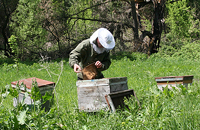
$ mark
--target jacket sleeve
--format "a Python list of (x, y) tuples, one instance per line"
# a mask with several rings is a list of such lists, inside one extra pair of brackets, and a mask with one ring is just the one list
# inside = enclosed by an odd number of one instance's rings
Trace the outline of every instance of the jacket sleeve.
[(75, 49), (70, 52), (69, 57), (69, 63), (70, 67), (72, 67), (73, 69), (74, 64), (78, 64), (79, 66), (79, 63), (83, 57), (83, 56), (87, 54), (85, 54), (87, 51), (87, 47), (83, 45), (85, 44), (81, 43), (75, 48)]

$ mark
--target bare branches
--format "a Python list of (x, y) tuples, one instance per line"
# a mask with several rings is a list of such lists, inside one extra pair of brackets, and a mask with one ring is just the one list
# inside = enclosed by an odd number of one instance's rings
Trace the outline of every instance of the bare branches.
[(41, 53), (41, 58), (43, 58), (39, 61), (41, 62), (40, 66), (43, 68), (39, 69), (39, 71), (43, 69), (45, 69), (50, 77), (51, 77), (52, 82), (53, 80), (53, 79), (51, 75), (52, 74), (58, 76), (57, 81), (56, 81), (54, 90), (53, 94), (55, 94), (56, 98), (56, 102), (59, 110), (59, 108), (58, 99), (56, 91), (56, 87), (58, 83), (60, 80), (61, 74), (62, 76), (63, 68), (63, 61), (60, 62), (60, 73), (58, 74), (54, 73), (48, 69), (51, 67), (49, 67), (49, 63), (44, 61), (49, 61), (47, 60), (51, 57), (43, 56)]

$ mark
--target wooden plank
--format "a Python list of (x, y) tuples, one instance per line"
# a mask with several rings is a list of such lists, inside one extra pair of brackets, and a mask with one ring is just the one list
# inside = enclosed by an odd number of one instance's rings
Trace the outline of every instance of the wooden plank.
[(193, 79), (193, 75), (187, 75), (185, 76), (173, 76), (159, 77), (155, 77), (156, 80), (163, 79), (180, 79), (184, 80), (189, 79)]
[(107, 79), (93, 79), (91, 80), (79, 80), (76, 82), (76, 86), (79, 87), (86, 87), (97, 86), (97, 85), (101, 86), (105, 86), (109, 84), (109, 80)]
[(163, 88), (167, 86), (169, 89), (172, 89), (172, 87), (175, 87), (176, 89), (180, 89), (176, 86), (179, 85), (184, 85), (187, 89), (188, 84), (192, 84), (193, 76), (194, 75), (189, 75), (185, 76), (174, 76), (160, 77), (156, 77), (155, 79), (157, 83), (158, 88), (163, 91)]
[(77, 90), (78, 92), (78, 96), (79, 108), (80, 110), (89, 111), (87, 112), (95, 111), (105, 108), (107, 105), (104, 98), (103, 98), (105, 94), (109, 93), (110, 91), (109, 87), (99, 86), (94, 86), (92, 87), (85, 87), (79, 88), (79, 86)]
[(112, 93), (105, 95), (105, 98), (107, 102), (109, 109), (113, 112), (114, 112), (118, 109), (122, 109), (126, 108), (129, 109), (127, 105), (124, 103), (124, 100), (125, 98), (128, 99), (132, 96), (134, 96), (135, 97), (137, 101), (139, 106), (140, 106), (140, 104), (135, 93), (133, 89), (129, 89), (131, 90), (126, 90)]
[(17, 82), (19, 85), (21, 90), (24, 91), (25, 91), (25, 87), (24, 89), (25, 86), (21, 86), (23, 82), (24, 85), (26, 85), (26, 89), (29, 93), (31, 91), (32, 83), (36, 81), (41, 92), (42, 91), (50, 89), (53, 89), (55, 87), (55, 83), (50, 81), (45, 80), (34, 77), (31, 78), (25, 79), (24, 79), (17, 81), (15, 81), (11, 82), (11, 86), (14, 88), (16, 88)]
[(108, 78), (110, 89), (110, 93), (119, 91), (123, 90), (127, 90), (128, 89), (127, 82), (127, 77), (119, 77), (115, 78)]
[(183, 81), (183, 78), (159, 78), (161, 79), (156, 79), (157, 82), (167, 82), (174, 81), (172, 82), (179, 81)]

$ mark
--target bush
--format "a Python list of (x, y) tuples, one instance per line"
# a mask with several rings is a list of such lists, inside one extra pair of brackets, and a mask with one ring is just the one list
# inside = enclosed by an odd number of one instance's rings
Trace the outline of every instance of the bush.
[(158, 53), (153, 56), (156, 57), (171, 57), (175, 58), (178, 57), (176, 58), (193, 59), (200, 58), (199, 55), (200, 57), (200, 50), (199, 52), (200, 42), (198, 40), (194, 41), (193, 41), (190, 39), (177, 39), (173, 41), (170, 41), (164, 42)]
[(187, 38), (194, 37), (192, 38), (198, 37), (200, 32), (199, 29), (199, 23), (200, 23), (198, 19), (196, 21), (194, 15), (195, 10), (190, 8), (190, 6), (188, 6), (188, 2), (185, 0), (181, 0), (183, 1), (178, 1), (170, 3), (167, 4), (168, 12), (168, 16), (166, 20), (166, 22), (168, 25), (170, 29), (169, 38), (172, 37), (176, 37), (180, 38), (185, 37), (189, 37)]
[(179, 51), (176, 52), (171, 56), (176, 57), (177, 57), (185, 59), (200, 59), (200, 49), (199, 51), (200, 46), (200, 42), (198, 41), (195, 42), (186, 44), (183, 46), (182, 47)]

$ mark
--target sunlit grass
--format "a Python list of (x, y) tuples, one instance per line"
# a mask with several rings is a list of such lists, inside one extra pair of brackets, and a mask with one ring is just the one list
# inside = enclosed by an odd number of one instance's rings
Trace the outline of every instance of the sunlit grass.
[[(128, 81), (128, 89), (134, 89), (142, 107), (139, 109), (136, 104), (135, 100), (129, 103), (130, 110), (121, 111), (114, 113), (106, 112), (102, 111), (96, 114), (81, 112), (78, 111), (77, 90), (76, 84), (77, 78), (72, 68), (70, 68), (67, 61), (63, 61), (63, 71), (61, 68), (61, 62), (52, 62), (39, 64), (39, 63), (28, 64), (24, 63), (19, 63), (19, 67), (14, 64), (1, 64), (0, 83), (0, 87), (2, 88), (14, 81), (26, 78), (35, 77), (55, 82), (56, 83), (56, 91), (55, 102), (58, 102), (58, 108), (55, 114), (59, 114), (59, 118), (55, 118), (58, 124), (61, 124), (62, 128), (69, 129), (146, 129), (198, 129), (200, 124), (198, 120), (200, 116), (200, 90), (199, 86), (200, 70), (199, 68), (200, 60), (182, 59), (154, 57), (146, 58), (140, 54), (135, 54), (133, 55), (124, 56), (112, 59), (112, 63), (109, 69), (103, 72), (104, 76), (108, 78), (111, 77), (127, 77)], [(162, 92), (157, 89), (155, 77), (168, 76), (183, 76), (186, 75), (194, 75), (193, 83), (187, 90), (179, 91), (170, 91)], [(8, 109), (12, 109), (12, 97), (8, 97), (3, 103), (3, 106), (7, 106)], [(44, 69), (45, 65), (48, 69)], [(62, 75), (59, 74), (62, 70)]]

